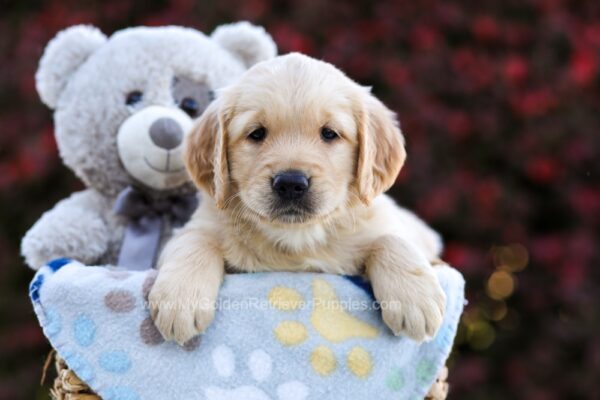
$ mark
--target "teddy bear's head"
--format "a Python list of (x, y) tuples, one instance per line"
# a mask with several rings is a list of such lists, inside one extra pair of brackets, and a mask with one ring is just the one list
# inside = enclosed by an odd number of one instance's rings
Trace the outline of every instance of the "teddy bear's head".
[(93, 26), (74, 26), (59, 33), (48, 45), (41, 60), (36, 76), (37, 89), (43, 102), (55, 111), (54, 117), (56, 137), (61, 156), (66, 164), (89, 186), (111, 197), (129, 185), (140, 185), (150, 190), (164, 192), (193, 190), (182, 162), (183, 139), (193, 122), (204, 110), (216, 94), (216, 90), (228, 84), (255, 63), (275, 56), (276, 48), (272, 38), (261, 28), (242, 22), (219, 27), (208, 37), (193, 29), (178, 27), (140, 27), (121, 30), (108, 38)]

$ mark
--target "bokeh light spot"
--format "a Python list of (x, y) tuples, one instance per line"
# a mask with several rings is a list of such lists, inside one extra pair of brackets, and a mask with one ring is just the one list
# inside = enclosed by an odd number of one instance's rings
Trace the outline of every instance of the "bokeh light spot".
[(502, 300), (510, 296), (514, 292), (516, 284), (516, 280), (509, 272), (502, 270), (498, 270), (493, 273), (488, 280), (486, 288), (487, 293), (490, 298), (497, 300)]
[(519, 272), (527, 267), (529, 260), (529, 252), (523, 245), (516, 243), (505, 246), (497, 246), (492, 249), (492, 256), (496, 267), (511, 272)]
[(493, 327), (488, 323), (484, 321), (479, 321), (475, 323), (468, 326), (468, 339), (469, 343), (473, 349), (480, 350), (485, 350), (494, 342), (495, 338), (495, 331)]

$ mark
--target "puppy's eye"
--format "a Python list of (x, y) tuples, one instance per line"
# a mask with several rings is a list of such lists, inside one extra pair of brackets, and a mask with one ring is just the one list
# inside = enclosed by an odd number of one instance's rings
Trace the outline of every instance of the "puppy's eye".
[(128, 93), (126, 97), (126, 105), (131, 106), (132, 106), (142, 101), (143, 96), (142, 92), (138, 91), (133, 91), (129, 93)]
[(339, 138), (339, 135), (333, 130), (329, 128), (325, 127), (324, 126), (321, 130), (321, 138), (326, 142), (330, 142)]
[(262, 127), (261, 127), (252, 131), (248, 136), (249, 139), (256, 142), (260, 142), (264, 140), (266, 136), (266, 128)]
[(189, 116), (194, 117), (197, 115), (200, 108), (199, 102), (190, 97), (185, 97), (187, 98), (182, 99), (179, 105), (180, 108), (189, 115)]

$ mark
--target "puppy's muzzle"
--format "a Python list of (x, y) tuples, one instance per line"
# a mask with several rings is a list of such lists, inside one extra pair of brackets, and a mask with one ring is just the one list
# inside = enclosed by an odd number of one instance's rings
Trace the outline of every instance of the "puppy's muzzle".
[(291, 170), (278, 173), (272, 178), (272, 189), (280, 199), (284, 201), (299, 200), (303, 198), (308, 191), (310, 183), (308, 177), (300, 171)]

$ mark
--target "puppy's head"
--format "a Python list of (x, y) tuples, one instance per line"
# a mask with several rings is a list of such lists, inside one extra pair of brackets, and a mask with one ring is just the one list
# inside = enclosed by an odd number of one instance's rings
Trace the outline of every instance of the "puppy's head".
[(392, 185), (405, 159), (404, 141), (394, 114), (364, 88), (355, 83), (330, 64), (297, 54), (291, 54), (255, 65), (234, 85), (224, 90), (205, 112), (187, 139), (186, 162), (190, 174), (198, 186), (209, 193), (219, 208), (242, 207), (245, 214), (274, 223), (306, 223), (317, 222), (360, 201), (366, 204)]

